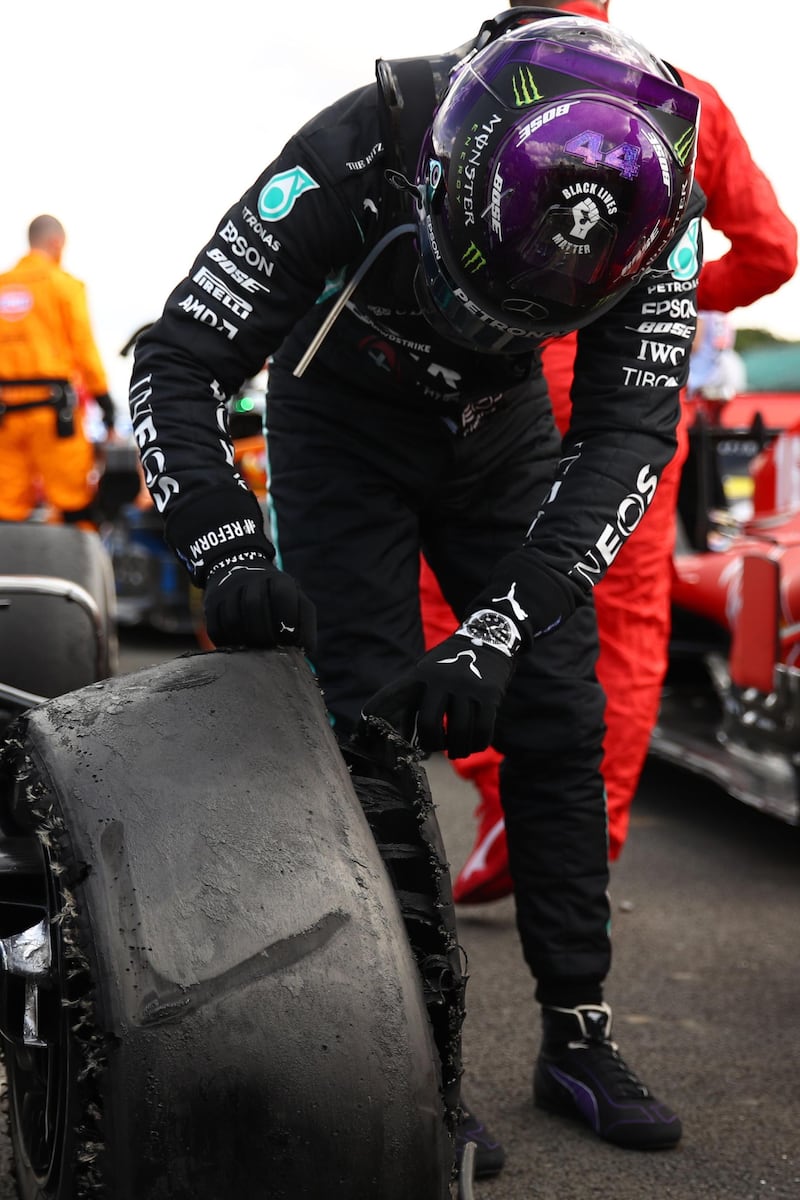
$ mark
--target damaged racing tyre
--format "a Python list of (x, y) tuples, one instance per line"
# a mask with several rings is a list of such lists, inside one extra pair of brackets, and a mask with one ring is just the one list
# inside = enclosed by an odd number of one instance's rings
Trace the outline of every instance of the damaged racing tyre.
[(202, 1200), (269, 1195), (270, 1200), (443, 1200), (450, 1196), (463, 992), (447, 875), (424, 777), (403, 743), (370, 726), (352, 752), (351, 773), (331, 733), (318, 687), (299, 651), (203, 651), (46, 701), (12, 723), (0, 747), (0, 938), (1, 1027), (4, 1039), (13, 1152), (20, 1200), (107, 1196), (119, 1200)]
[(114, 583), (111, 562), (98, 534), (71, 526), (0, 522), (0, 728), (22, 707), (27, 696), (33, 704), (42, 697), (54, 697), (115, 673), (117, 665)]

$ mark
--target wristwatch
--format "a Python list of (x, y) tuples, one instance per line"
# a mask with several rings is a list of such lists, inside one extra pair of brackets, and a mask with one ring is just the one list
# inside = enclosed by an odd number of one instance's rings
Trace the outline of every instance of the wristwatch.
[(496, 610), (482, 609), (470, 615), (455, 633), (468, 638), (477, 645), (487, 645), (499, 650), (510, 658), (521, 646), (521, 637), (519, 629), (509, 617)]

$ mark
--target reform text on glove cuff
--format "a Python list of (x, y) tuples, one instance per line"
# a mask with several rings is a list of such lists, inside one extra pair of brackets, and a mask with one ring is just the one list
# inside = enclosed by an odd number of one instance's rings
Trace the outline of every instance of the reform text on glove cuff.
[(257, 552), (270, 562), (275, 558), (275, 550), (265, 533), (263, 513), (256, 497), (249, 489), (231, 486), (213, 488), (191, 498), (168, 513), (165, 522), (165, 538), (196, 583), (202, 587), (215, 564), (245, 552)]

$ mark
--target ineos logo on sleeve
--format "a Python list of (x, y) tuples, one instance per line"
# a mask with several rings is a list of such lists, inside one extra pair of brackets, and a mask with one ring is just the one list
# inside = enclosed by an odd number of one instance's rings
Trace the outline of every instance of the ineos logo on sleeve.
[(302, 193), (308, 190), (319, 188), (319, 184), (300, 166), (273, 176), (262, 189), (258, 199), (258, 213), (264, 220), (280, 221), (287, 216)]
[(623, 498), (618, 506), (614, 521), (606, 524), (594, 545), (570, 570), (569, 574), (577, 576), (592, 587), (596, 584), (616, 557), (626, 540), (636, 528), (653, 499), (656, 492), (658, 479), (648, 463), (639, 470), (636, 479), (636, 489)]

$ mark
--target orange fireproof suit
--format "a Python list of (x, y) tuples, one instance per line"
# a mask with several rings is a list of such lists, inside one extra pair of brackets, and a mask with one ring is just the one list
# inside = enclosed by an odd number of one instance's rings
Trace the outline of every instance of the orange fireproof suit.
[(75, 409), (73, 435), (58, 437), (56, 411), (52, 406), (22, 407), (49, 394), (43, 389), (2, 387), (4, 382), (38, 379), (66, 379), (74, 386), (108, 402), (108, 384), (91, 328), (84, 284), (57, 265), (48, 255), (34, 248), (11, 269), (0, 276), (0, 519), (10, 521), (27, 520), (38, 502), (44, 500), (67, 519), (81, 517), (95, 494), (93, 449), (84, 432), (80, 409)]
[[(676, 455), (664, 471), (648, 514), (594, 592), (600, 640), (597, 673), (606, 695), (606, 726), (603, 770), (607, 796), (610, 860), (618, 859), (627, 836), (630, 810), (657, 717), (668, 654), (673, 551), (676, 533), (676, 509), (680, 474), (688, 449), (687, 410), (685, 403)], [(707, 195), (706, 221), (726, 236), (731, 245), (723, 256), (702, 266), (698, 292), (699, 309), (729, 312), (776, 290), (793, 276), (797, 266), (797, 231), (782, 211), (772, 186), (755, 162), (734, 117), (714, 88), (708, 83), (678, 68), (685, 87), (702, 99), (695, 177)], [(502, 818), (497, 781), (499, 756), (491, 749), (455, 764), (457, 771), (475, 783), (481, 794), (479, 839), (453, 890), (458, 901), (495, 899), (511, 889), (503, 833), (498, 835), (498, 818)], [(557, 424), (564, 433), (570, 419), (570, 393), (577, 338), (573, 333), (544, 346), (543, 363)], [(454, 620), (425, 561), (421, 570), (421, 600), (427, 648), (436, 644), (454, 630)], [(568, 0), (559, 7), (579, 15), (607, 19), (594, 4)]]

